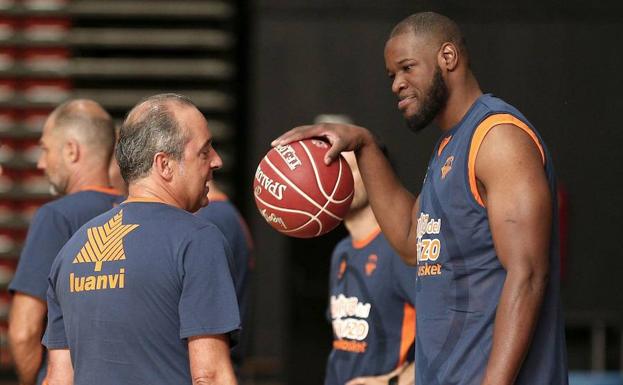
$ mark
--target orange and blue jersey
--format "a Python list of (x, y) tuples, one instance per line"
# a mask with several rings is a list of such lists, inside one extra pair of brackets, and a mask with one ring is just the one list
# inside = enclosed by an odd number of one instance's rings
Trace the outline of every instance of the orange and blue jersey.
[[(112, 189), (93, 186), (44, 204), (36, 212), (29, 227), (23, 251), (22, 251), (16, 273), (9, 287), (10, 292), (18, 292), (35, 297), (45, 302), (48, 285), (48, 275), (55, 257), (72, 235), (84, 224), (91, 219), (109, 210), (124, 200), (118, 191)], [(44, 356), (43, 364), (39, 371), (37, 383), (41, 384), (46, 373), (46, 360)]]
[[(475, 162), (479, 147), (487, 133), (498, 124), (512, 124), (524, 130), (533, 140), (541, 155), (552, 194), (552, 200), (556, 200), (554, 171), (551, 158), (540, 136), (528, 121), (518, 110), (492, 95), (482, 95), (472, 106), (460, 122), (440, 139), (431, 157), (421, 193), (417, 230), (418, 251), (416, 297), (418, 306), (417, 323), (418, 337), (416, 347), (416, 383), (431, 385), (455, 384), (460, 385), (480, 385), (491, 351), (496, 310), (507, 273), (499, 260), (494, 245), (486, 209), (478, 192), (475, 173)], [(517, 385), (540, 384), (568, 384), (563, 320), (559, 289), (559, 260), (557, 214), (554, 209), (549, 261), (550, 278), (531, 345), (516, 380)]]
[(43, 343), (49, 349), (69, 348), (74, 370), (74, 384), (80, 385), (131, 384), (191, 384), (187, 338), (197, 336), (236, 333), (240, 326), (238, 306), (230, 267), (230, 250), (221, 232), (212, 224), (178, 208), (153, 200), (128, 200), (117, 207), (91, 220), (76, 232), (63, 248), (55, 260), (49, 277), (48, 302), (48, 325)]
[(350, 236), (342, 240), (336, 247), (332, 256), (329, 283), (330, 302), (328, 312), (333, 329), (333, 348), (328, 359), (324, 385), (342, 385), (355, 377), (381, 375), (391, 372), (406, 361), (413, 361), (415, 333), (415, 319), (414, 296), (416, 269), (405, 264), (391, 246), (378, 228), (364, 240), (355, 241)]

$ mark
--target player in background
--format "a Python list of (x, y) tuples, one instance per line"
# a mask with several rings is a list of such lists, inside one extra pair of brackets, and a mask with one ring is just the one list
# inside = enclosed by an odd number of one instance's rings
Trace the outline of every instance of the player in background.
[(114, 144), (114, 127), (111, 117), (100, 105), (90, 100), (73, 100), (58, 106), (46, 120), (40, 141), (42, 151), (37, 165), (45, 174), (50, 183), (53, 194), (63, 196), (40, 207), (33, 217), (15, 275), (9, 287), (13, 294), (12, 305), (9, 320), (9, 341), (20, 385), (40, 384), (45, 374), (45, 358), (41, 339), (45, 327), (47, 279), (53, 261), (58, 252), (75, 231), (90, 219), (110, 209), (122, 200), (119, 192), (110, 188), (107, 171)]
[(122, 127), (115, 152), (122, 175), (129, 187), (129, 198), (118, 207), (91, 220), (75, 233), (58, 255), (51, 269), (48, 296), (48, 323), (44, 343), (49, 351), (48, 385), (72, 383), (76, 385), (199, 384), (227, 385), (236, 383), (230, 357), (230, 336), (240, 328), (239, 312), (230, 266), (231, 252), (222, 233), (212, 224), (191, 214), (207, 203), (208, 181), (223, 162), (212, 146), (212, 136), (204, 116), (188, 98), (174, 94), (162, 94), (147, 98), (130, 111)]
[(441, 130), (441, 137), (433, 151), (420, 195), (416, 198), (403, 187), (367, 129), (346, 124), (325, 124), (295, 128), (274, 141), (274, 146), (309, 137), (324, 136), (333, 144), (324, 161), (331, 162), (343, 151), (354, 151), (375, 216), (393, 248), (409, 263), (418, 265), (416, 288), (417, 316), (416, 370), (417, 384), (497, 385), (568, 384), (566, 351), (559, 282), (558, 229), (555, 182), (552, 160), (536, 130), (518, 110), (491, 94), (483, 94), (469, 64), (469, 55), (462, 33), (454, 21), (433, 12), (423, 12), (409, 16), (394, 27), (385, 45), (385, 61), (393, 92), (398, 98), (398, 105), (411, 129), (419, 130), (434, 122)]
[(330, 303), (328, 314), (332, 323), (334, 335), (333, 348), (328, 358), (325, 381), (325, 385), (394, 384), (405, 385), (414, 383), (415, 310), (414, 304), (416, 269), (406, 265), (392, 249), (380, 229), (368, 200), (367, 194), (353, 152), (342, 153), (352, 170), (355, 190), (354, 197), (344, 223), (350, 235), (339, 242), (332, 255), (329, 282)]
[(244, 356), (244, 348), (247, 341), (245, 326), (248, 325), (248, 313), (250, 302), (249, 289), (250, 275), (254, 263), (252, 254), (253, 242), (247, 225), (242, 216), (223, 191), (218, 186), (212, 179), (209, 183), (208, 199), (210, 204), (197, 211), (196, 215), (201, 218), (209, 220), (219, 228), (228, 242), (232, 252), (234, 268), (233, 272), (242, 323), (242, 327), (239, 344), (232, 349), (232, 362), (237, 369), (241, 367)]

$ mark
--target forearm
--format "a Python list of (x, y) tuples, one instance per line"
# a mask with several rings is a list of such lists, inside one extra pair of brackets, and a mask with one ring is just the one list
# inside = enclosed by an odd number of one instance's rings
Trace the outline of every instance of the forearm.
[(392, 169), (390, 164), (370, 135), (357, 152), (357, 160), (368, 195), (369, 200), (376, 218), (383, 232), (392, 246), (403, 258), (410, 259), (415, 258), (415, 242), (409, 238), (413, 224), (412, 211), (416, 201), (415, 197), (404, 187)]
[(415, 380), (415, 362), (411, 362), (408, 366), (406, 366), (400, 374), (398, 381), (398, 385), (415, 385), (416, 381)]
[(482, 385), (509, 385), (513, 384), (530, 345), (547, 284), (547, 273), (533, 271), (517, 273), (509, 272), (505, 281), (498, 306), (494, 327), (493, 344)]
[(43, 351), (43, 347), (39, 341), (40, 337), (38, 336), (28, 340), (23, 339), (17, 340), (14, 338), (9, 338), (12, 353), (15, 364), (15, 368), (17, 373), (20, 385), (32, 385), (36, 384), (37, 375), (42, 363)]
[(46, 378), (44, 382), (47, 385), (73, 385), (73, 367), (70, 353), (68, 349), (54, 349), (48, 351), (48, 370)]

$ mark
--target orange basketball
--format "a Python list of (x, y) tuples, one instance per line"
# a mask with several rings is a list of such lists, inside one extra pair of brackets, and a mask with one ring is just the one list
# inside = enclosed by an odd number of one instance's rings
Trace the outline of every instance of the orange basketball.
[(349, 166), (342, 156), (327, 166), (323, 160), (330, 145), (321, 139), (307, 139), (271, 149), (261, 161), (256, 172), (253, 186), (256, 205), (260, 213), (271, 226), (282, 233), (292, 237), (309, 238), (324, 234), (333, 229), (340, 223), (348, 211), (353, 198), (354, 186), (352, 174)]

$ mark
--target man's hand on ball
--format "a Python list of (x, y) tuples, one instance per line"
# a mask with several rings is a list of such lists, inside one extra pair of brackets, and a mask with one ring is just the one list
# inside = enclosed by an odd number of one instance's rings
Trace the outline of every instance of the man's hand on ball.
[(292, 129), (275, 139), (271, 144), (273, 146), (285, 145), (295, 141), (309, 138), (318, 137), (327, 139), (332, 146), (325, 156), (325, 164), (329, 164), (335, 160), (342, 151), (357, 151), (366, 144), (375, 142), (372, 134), (365, 128), (353, 125), (333, 123), (321, 123), (321, 124), (301, 126)]

